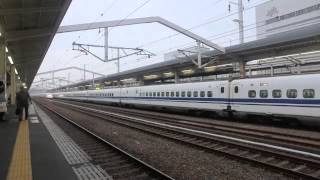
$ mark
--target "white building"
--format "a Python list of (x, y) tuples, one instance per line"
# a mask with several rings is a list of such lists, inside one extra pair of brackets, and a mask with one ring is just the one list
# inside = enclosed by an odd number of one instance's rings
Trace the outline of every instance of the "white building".
[(271, 0), (256, 7), (257, 36), (259, 40), (260, 39), (265, 38), (273, 34), (279, 33), (307, 26), (314, 24), (320, 23), (320, 0)]

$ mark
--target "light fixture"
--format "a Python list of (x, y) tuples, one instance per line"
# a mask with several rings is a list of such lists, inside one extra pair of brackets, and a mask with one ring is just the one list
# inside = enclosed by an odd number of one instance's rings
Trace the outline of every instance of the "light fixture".
[(207, 66), (209, 67), (204, 67), (206, 73), (207, 72), (212, 72), (216, 70), (217, 66)]
[(186, 70), (185, 70), (180, 71), (184, 74), (192, 74), (194, 71), (192, 69), (188, 69)]
[(301, 53), (301, 55), (305, 55), (317, 53), (320, 53), (320, 51), (309, 51), (311, 52), (307, 52)]
[(15, 69), (15, 74), (18, 75), (18, 72), (16, 68)]
[(167, 72), (162, 74), (165, 75), (163, 76), (170, 77), (174, 75), (174, 73), (172, 72)]
[(145, 78), (143, 79), (154, 79), (158, 77), (158, 75), (148, 75), (143, 77)]
[(9, 61), (11, 65), (14, 64), (13, 61), (12, 57), (10, 56), (8, 56)]
[(20, 80), (20, 76), (18, 76), (19, 81)]
[(7, 47), (5, 47), (6, 54), (7, 53), (9, 52)]

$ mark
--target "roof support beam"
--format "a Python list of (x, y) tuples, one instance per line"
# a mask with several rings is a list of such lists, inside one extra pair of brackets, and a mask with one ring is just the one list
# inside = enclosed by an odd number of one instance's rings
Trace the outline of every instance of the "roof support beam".
[(7, 15), (24, 14), (37, 13), (54, 12), (58, 12), (62, 9), (59, 7), (37, 7), (33, 8), (24, 8), (8, 9), (0, 9), (0, 15)]
[(7, 42), (18, 41), (22, 40), (35, 38), (52, 35), (52, 30), (49, 28), (42, 28), (40, 29), (32, 29), (28, 30), (12, 31), (6, 32), (6, 40)]
[(163, 25), (189, 37), (210, 47), (213, 48), (222, 53), (225, 53), (225, 48), (218, 45), (204, 38), (193, 33), (188, 30), (181, 27), (175, 24), (160, 17), (155, 16), (155, 17), (136, 18), (132, 19), (119, 20), (100, 22), (94, 23), (90, 23), (74, 25), (60, 26), (57, 32), (58, 33), (62, 33), (80, 31), (95, 29), (113, 27), (131, 25), (139, 24), (152, 23), (158, 23)]

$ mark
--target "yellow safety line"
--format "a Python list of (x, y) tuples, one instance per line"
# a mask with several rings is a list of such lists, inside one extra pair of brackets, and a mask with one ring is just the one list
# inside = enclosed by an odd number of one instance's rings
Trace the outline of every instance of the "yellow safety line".
[(15, 144), (12, 156), (8, 174), (7, 176), (7, 180), (32, 180), (32, 171), (30, 150), (29, 131), (29, 124), (27, 120), (24, 120), (20, 122)]

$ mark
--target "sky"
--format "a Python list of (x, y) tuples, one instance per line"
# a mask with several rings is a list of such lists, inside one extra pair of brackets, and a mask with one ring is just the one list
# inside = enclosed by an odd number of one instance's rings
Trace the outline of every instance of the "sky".
[[(208, 39), (217, 44), (224, 47), (237, 44), (239, 39), (238, 32), (238, 24), (232, 21), (238, 18), (237, 14), (238, 10), (236, 5), (231, 5), (231, 11), (228, 10), (229, 0), (132, 0), (73, 0), (63, 20), (61, 25), (67, 25), (105, 21), (114, 20), (123, 20), (133, 18), (155, 16), (159, 16), (172, 22), (196, 34)], [(152, 58), (148, 58), (139, 56), (133, 56), (126, 58), (120, 60), (120, 71), (124, 71), (130, 69), (164, 61), (164, 54), (196, 45), (195, 41), (180, 34), (179, 35), (174, 31), (159, 24), (153, 23), (128, 26), (109, 28), (109, 46), (132, 47), (130, 48), (141, 47), (155, 54)], [(96, 58), (90, 55), (85, 55), (78, 51), (72, 50), (72, 43), (95, 44), (100, 45), (104, 45), (104, 35), (103, 30), (93, 30), (60, 34), (56, 35), (42, 64), (38, 72), (43, 72), (63, 68), (75, 66), (83, 68), (85, 64), (86, 69), (103, 74), (112, 74), (117, 72), (116, 62), (103, 62)], [(256, 29), (254, 28), (255, 24), (255, 7), (260, 4), (268, 0), (243, 0), (244, 6), (244, 11), (245, 41), (250, 41), (255, 39)], [(83, 73), (73, 70), (65, 72), (56, 73), (55, 77), (67, 78), (74, 82), (79, 81), (84, 78)], [(100, 57), (104, 57), (103, 48), (91, 48), (90, 50)], [(51, 74), (46, 76), (39, 76), (35, 78), (34, 82), (39, 81), (40, 78), (50, 78)], [(117, 56), (115, 51), (109, 50), (110, 58)], [(94, 77), (88, 73), (86, 79)]]

